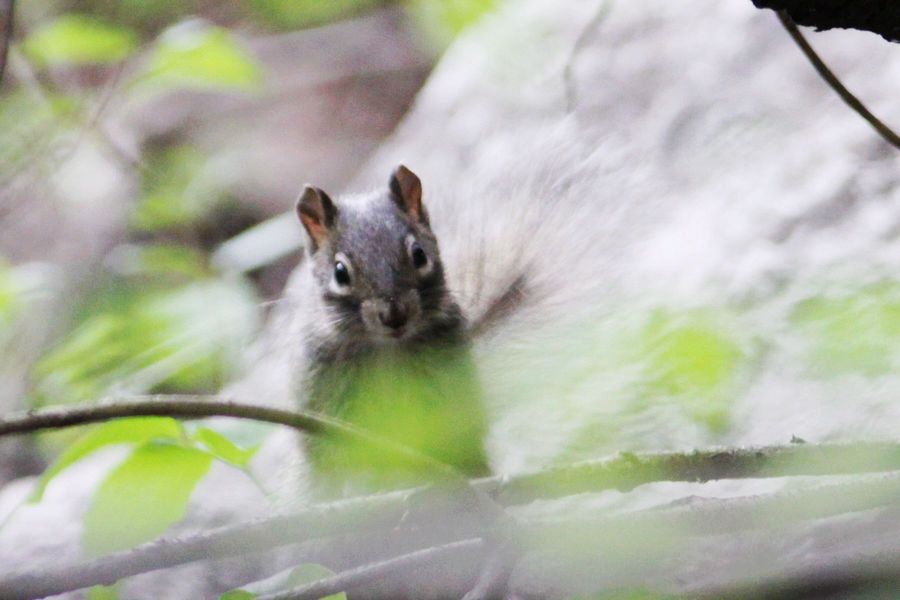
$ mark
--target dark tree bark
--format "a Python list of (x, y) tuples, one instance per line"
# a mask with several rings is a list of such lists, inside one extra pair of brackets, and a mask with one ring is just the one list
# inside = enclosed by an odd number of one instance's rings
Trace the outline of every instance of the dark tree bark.
[(753, 0), (754, 5), (759, 8), (767, 8), (786, 11), (796, 24), (814, 27), (820, 30), (836, 28), (858, 29), (877, 33), (889, 41), (900, 42), (900, 3), (895, 0)]

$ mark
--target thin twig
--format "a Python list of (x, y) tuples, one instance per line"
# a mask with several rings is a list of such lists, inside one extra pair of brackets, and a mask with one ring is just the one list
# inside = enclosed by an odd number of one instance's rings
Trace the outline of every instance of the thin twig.
[(4, 75), (10, 46), (14, 31), (15, 0), (4, 0), (3, 19), (3, 38), (0, 44), (0, 84), (2, 84)]
[(461, 477), (455, 469), (433, 458), (330, 417), (305, 410), (292, 411), (227, 401), (218, 396), (182, 395), (154, 395), (114, 398), (99, 404), (43, 409), (0, 418), (0, 437), (48, 429), (57, 429), (107, 421), (119, 418), (155, 416), (193, 419), (217, 416), (238, 418), (283, 425), (308, 434), (328, 434), (361, 441), (376, 449), (387, 452), (410, 463), (428, 467), (436, 474), (442, 474), (453, 480)]
[(390, 559), (366, 565), (337, 574), (304, 586), (273, 594), (258, 596), (258, 600), (315, 600), (362, 585), (389, 575), (396, 575), (413, 569), (417, 569), (439, 560), (449, 562), (453, 555), (469, 555), (480, 550), (485, 544), (480, 538), (472, 538), (421, 550)]
[(100, 404), (46, 409), (0, 418), (0, 436), (31, 432), (44, 429), (55, 429), (100, 422), (121, 418), (144, 416), (155, 416), (191, 419), (218, 416), (246, 419), (283, 425), (308, 434), (325, 434), (363, 442), (373, 449), (384, 452), (409, 464), (425, 468), (435, 481), (445, 483), (470, 493), (480, 513), (490, 523), (502, 515), (502, 509), (489, 495), (470, 485), (468, 479), (454, 467), (413, 449), (327, 416), (306, 410), (291, 411), (267, 407), (236, 403), (218, 396), (184, 395), (153, 395), (112, 398)]
[(873, 127), (885, 140), (896, 148), (900, 150), (900, 137), (895, 132), (869, 111), (863, 103), (847, 89), (822, 60), (804, 37), (786, 11), (782, 10), (777, 12), (779, 20), (819, 74), (841, 98), (847, 104)]

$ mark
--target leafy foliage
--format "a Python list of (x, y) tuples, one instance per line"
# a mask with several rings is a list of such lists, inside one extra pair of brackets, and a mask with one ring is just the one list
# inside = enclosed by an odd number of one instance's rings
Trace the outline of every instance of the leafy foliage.
[(263, 80), (263, 76), (260, 66), (240, 45), (229, 31), (221, 28), (208, 26), (196, 21), (187, 21), (163, 33), (158, 40), (145, 71), (137, 78), (135, 85), (146, 91), (159, 92), (179, 88), (206, 90), (251, 92), (260, 90)]
[(110, 422), (90, 431), (68, 446), (52, 465), (44, 471), (29, 499), (33, 502), (39, 501), (48, 483), (61, 472), (83, 458), (96, 451), (111, 445), (122, 444), (135, 444), (140, 445), (151, 441), (168, 440), (177, 440), (183, 436), (181, 426), (175, 419), (165, 418), (136, 418)]
[(220, 195), (214, 183), (204, 176), (206, 159), (196, 148), (189, 146), (177, 146), (149, 156), (151, 166), (142, 177), (143, 196), (132, 218), (132, 225), (138, 230), (155, 232), (194, 224), (206, 217), (220, 204)]
[(738, 342), (724, 325), (723, 320), (705, 312), (691, 312), (684, 314), (657, 312), (651, 319), (641, 334), (642, 342), (640, 349), (645, 359), (648, 395), (657, 400), (661, 397), (675, 397), (693, 417), (714, 430), (720, 430), (728, 424), (730, 399), (734, 397), (742, 363), (746, 358)]
[(248, 7), (252, 15), (266, 25), (278, 29), (294, 29), (319, 25), (341, 19), (355, 16), (368, 9), (372, 9), (383, 3), (383, 0), (332, 0), (328, 2), (322, 2), (318, 0), (250, 0)]
[(96, 299), (95, 307), (87, 307), (85, 319), (62, 342), (36, 365), (36, 401), (41, 404), (63, 401), (73, 402), (101, 397), (119, 388), (134, 393), (151, 390), (195, 390), (214, 389), (221, 384), (255, 327), (255, 304), (252, 292), (242, 282), (208, 279), (170, 289), (148, 290), (135, 285), (116, 286)]
[(113, 63), (121, 61), (131, 55), (137, 48), (137, 34), (126, 28), (109, 24), (88, 16), (76, 14), (67, 14), (41, 27), (27, 38), (23, 46), (24, 52), (39, 65), (48, 66), (60, 66)]
[(88, 556), (99, 556), (113, 551), (125, 549), (156, 537), (182, 518), (193, 489), (211, 466), (212, 457), (204, 452), (166, 442), (154, 441), (140, 446), (104, 480), (96, 492), (84, 522), (83, 547)]
[(447, 43), (496, 7), (496, 0), (410, 0), (409, 5), (411, 11), (417, 18), (420, 25), (433, 40), (439, 44)]
[(858, 373), (869, 376), (881, 375), (897, 368), (900, 355), (895, 341), (900, 333), (900, 284), (887, 282), (828, 297), (812, 298), (798, 305), (791, 316), (792, 324), (800, 329), (808, 340), (808, 358), (813, 369), (822, 375), (831, 376), (852, 373)]

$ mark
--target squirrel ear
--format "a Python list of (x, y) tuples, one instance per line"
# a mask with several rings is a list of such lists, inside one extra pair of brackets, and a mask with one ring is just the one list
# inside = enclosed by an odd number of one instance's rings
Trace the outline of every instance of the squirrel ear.
[(422, 188), (420, 179), (408, 168), (401, 164), (392, 172), (389, 184), (393, 197), (398, 206), (416, 222), (428, 225), (428, 218), (422, 200)]
[(331, 199), (325, 192), (318, 188), (306, 185), (296, 203), (296, 211), (300, 221), (309, 235), (312, 242), (312, 252), (316, 251), (326, 240), (334, 223), (337, 210)]

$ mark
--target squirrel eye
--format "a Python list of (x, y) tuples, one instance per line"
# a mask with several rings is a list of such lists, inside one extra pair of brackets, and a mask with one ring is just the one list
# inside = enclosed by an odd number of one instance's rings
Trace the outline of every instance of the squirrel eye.
[(410, 254), (413, 265), (416, 269), (420, 269), (424, 267), (428, 264), (428, 258), (425, 252), (418, 242), (413, 242), (410, 247)]
[(349, 271), (346, 265), (340, 261), (336, 261), (334, 268), (334, 278), (337, 284), (341, 286), (345, 286), (349, 285), (350, 281), (350, 276)]

